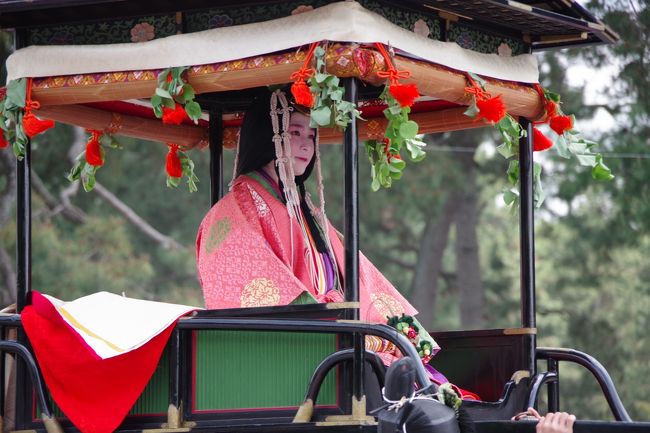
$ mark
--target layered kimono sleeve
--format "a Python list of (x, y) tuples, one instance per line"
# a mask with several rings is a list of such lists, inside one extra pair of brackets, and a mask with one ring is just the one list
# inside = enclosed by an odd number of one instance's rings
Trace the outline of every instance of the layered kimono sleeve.
[(255, 203), (245, 184), (240, 184), (210, 210), (202, 222), (197, 236), (196, 249), (198, 273), (204, 296), (206, 308), (213, 309), (272, 306), (289, 304), (307, 289), (293, 274), (290, 263), (286, 262), (278, 239), (264, 230), (260, 218), (264, 218), (264, 203)]

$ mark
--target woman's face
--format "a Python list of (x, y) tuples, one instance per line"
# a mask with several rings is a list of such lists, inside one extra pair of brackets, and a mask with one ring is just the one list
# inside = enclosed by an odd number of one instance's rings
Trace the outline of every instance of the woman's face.
[(298, 112), (293, 112), (290, 118), (289, 133), (291, 137), (291, 151), (294, 167), (294, 172), (295, 176), (301, 176), (305, 171), (314, 156), (315, 142), (315, 129), (309, 127), (310, 120), (308, 116)]

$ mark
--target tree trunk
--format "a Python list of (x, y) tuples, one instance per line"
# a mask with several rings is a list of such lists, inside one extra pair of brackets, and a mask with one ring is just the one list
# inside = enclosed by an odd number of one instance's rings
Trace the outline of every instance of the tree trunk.
[(459, 288), (461, 324), (464, 329), (481, 329), (484, 324), (484, 290), (481, 279), (479, 255), (479, 248), (477, 236), (478, 212), (478, 189), (476, 183), (476, 169), (472, 153), (465, 153), (456, 155), (465, 176), (464, 186), (459, 198), (459, 208), (455, 218), (456, 234), (456, 267), (457, 283)]
[(448, 240), (449, 230), (458, 206), (458, 201), (454, 199), (454, 194), (449, 194), (443, 207), (442, 212), (438, 219), (432, 218), (428, 220), (421, 239), (417, 261), (412, 284), (411, 301), (419, 311), (418, 319), (423, 326), (428, 329), (433, 326), (433, 314), (438, 288), (438, 283), (442, 266), (442, 259)]

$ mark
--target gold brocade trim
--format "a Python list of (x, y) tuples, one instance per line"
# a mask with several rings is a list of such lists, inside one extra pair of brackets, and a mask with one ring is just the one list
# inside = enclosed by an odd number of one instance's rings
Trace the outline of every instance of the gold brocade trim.
[(107, 340), (99, 336), (88, 329), (80, 323), (68, 312), (62, 307), (56, 307), (57, 311), (69, 321), (72, 325), (88, 335), (103, 342), (112, 349), (118, 352), (124, 352), (125, 350), (119, 347)]
[(245, 286), (240, 297), (241, 307), (251, 307), (274, 306), (279, 304), (280, 300), (280, 291), (270, 279), (262, 278), (255, 278)]

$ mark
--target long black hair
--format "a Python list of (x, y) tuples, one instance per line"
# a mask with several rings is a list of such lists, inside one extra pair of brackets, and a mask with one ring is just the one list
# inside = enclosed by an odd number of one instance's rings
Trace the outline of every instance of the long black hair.
[[(240, 132), (238, 155), (238, 161), (235, 174), (239, 176), (260, 169), (276, 158), (275, 146), (273, 140), (273, 128), (270, 113), (270, 101), (272, 92), (264, 87), (254, 99), (245, 113)], [(300, 196), (300, 205), (319, 252), (327, 252), (327, 247), (323, 239), (323, 235), (316, 222), (305, 200), (305, 189), (304, 182), (308, 179), (314, 168), (316, 158), (315, 153), (302, 175), (294, 177)], [(285, 91), (289, 104), (294, 107), (294, 113), (297, 109), (292, 99), (289, 91)], [(327, 227), (321, 229), (326, 233)], [(279, 117), (279, 122), (281, 122), (281, 114)], [(284, 191), (281, 184), (280, 189)]]
[[(272, 92), (264, 87), (253, 100), (245, 113), (240, 132), (238, 162), (236, 169), (236, 176), (258, 170), (276, 158), (276, 154), (273, 139), (273, 128), (270, 113), (270, 101)], [(296, 176), (295, 180), (297, 185), (303, 184), (310, 175), (315, 165), (315, 154), (302, 175)], [(286, 91), (287, 101), (296, 110), (290, 92)], [(279, 119), (281, 123), (281, 115), (279, 115)]]

